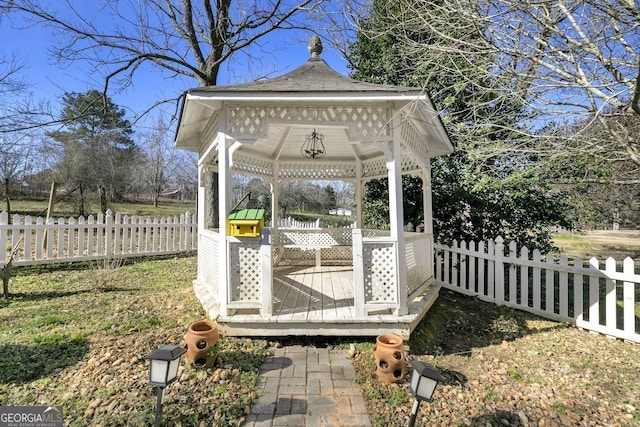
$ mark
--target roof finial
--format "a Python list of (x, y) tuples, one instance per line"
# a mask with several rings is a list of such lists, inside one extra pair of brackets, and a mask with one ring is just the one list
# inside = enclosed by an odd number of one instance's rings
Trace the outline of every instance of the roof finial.
[(323, 50), (322, 42), (321, 41), (320, 37), (317, 35), (313, 35), (310, 40), (309, 44), (308, 49), (312, 57), (319, 57)]

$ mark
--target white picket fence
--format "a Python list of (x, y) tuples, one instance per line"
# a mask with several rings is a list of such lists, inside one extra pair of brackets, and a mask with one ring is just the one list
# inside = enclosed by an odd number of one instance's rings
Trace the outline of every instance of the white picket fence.
[(284, 218), (280, 218), (278, 221), (278, 228), (299, 228), (312, 229), (321, 228), (320, 221), (319, 217), (316, 221), (312, 221), (306, 222), (297, 220), (291, 217)]
[(556, 261), (552, 254), (543, 255), (537, 250), (529, 251), (526, 247), (517, 252), (515, 243), (511, 243), (506, 254), (503, 239), (499, 237), (495, 241), (479, 242), (455, 242), (451, 247), (438, 244), (434, 245), (435, 253), (435, 280), (444, 287), (464, 294), (477, 296), (483, 300), (524, 310), (554, 320), (571, 323), (580, 328), (631, 341), (640, 342), (640, 275), (636, 274), (633, 258), (626, 258), (619, 266), (613, 258), (608, 258), (602, 265), (595, 257), (586, 262), (577, 257), (571, 261), (564, 255)]
[(96, 216), (72, 218), (51, 218), (47, 221), (41, 217), (34, 218), (27, 216), (13, 215), (10, 224), (8, 212), (2, 211), (0, 215), (0, 265), (5, 265), (13, 254), (13, 265), (22, 265), (81, 261), (142, 256), (175, 254), (197, 250), (197, 221), (188, 212), (179, 216), (157, 219), (144, 218), (106, 211), (106, 215), (101, 213)]

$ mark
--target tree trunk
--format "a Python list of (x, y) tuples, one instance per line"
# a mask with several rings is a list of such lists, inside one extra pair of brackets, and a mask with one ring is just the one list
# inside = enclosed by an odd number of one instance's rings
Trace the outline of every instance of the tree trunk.
[(6, 178), (5, 179), (5, 195), (6, 207), (6, 211), (8, 215), (9, 220), (10, 224), (12, 219), (11, 207), (11, 203), (9, 191), (10, 187), (10, 182), (8, 177)]
[(218, 172), (212, 172), (208, 174), (209, 176), (208, 183), (209, 187), (207, 192), (209, 200), (208, 201), (207, 220), (208, 228), (219, 228), (220, 224), (219, 211), (219, 199), (218, 176)]
[(100, 200), (101, 212), (106, 214), (106, 212), (108, 208), (106, 192), (106, 188), (104, 186), (100, 186), (99, 188)]
[(79, 190), (79, 197), (78, 214), (81, 216), (85, 216), (85, 206), (84, 193), (84, 189), (82, 184), (80, 184), (78, 188)]
[(5, 299), (9, 299), (9, 282), (12, 275), (13, 252), (9, 261), (5, 266), (0, 269), (0, 277), (3, 283), (3, 295)]

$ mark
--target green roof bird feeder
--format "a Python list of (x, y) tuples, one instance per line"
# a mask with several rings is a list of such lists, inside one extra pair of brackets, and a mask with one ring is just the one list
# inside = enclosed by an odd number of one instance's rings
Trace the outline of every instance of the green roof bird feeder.
[(260, 237), (264, 226), (265, 210), (263, 209), (235, 209), (228, 215), (228, 235), (239, 237)]

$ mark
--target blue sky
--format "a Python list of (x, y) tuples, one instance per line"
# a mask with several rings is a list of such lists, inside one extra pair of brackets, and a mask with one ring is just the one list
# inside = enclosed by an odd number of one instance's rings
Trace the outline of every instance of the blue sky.
[[(98, 76), (91, 74), (87, 64), (77, 62), (63, 66), (55, 62), (48, 52), (54, 42), (51, 30), (41, 26), (27, 27), (19, 20), (15, 19), (11, 21), (3, 17), (0, 21), (0, 55), (8, 56), (12, 54), (18, 55), (25, 64), (24, 79), (29, 85), (34, 99), (50, 101), (56, 109), (60, 106), (56, 102), (66, 92), (83, 92), (93, 89), (102, 90), (103, 80)], [(276, 32), (263, 42), (269, 52), (259, 51), (245, 53), (260, 56), (259, 67), (250, 70), (245, 59), (241, 54), (220, 71), (219, 84), (233, 84), (252, 80), (257, 76), (267, 75), (274, 77), (298, 67), (308, 58), (307, 44), (311, 34), (306, 32)], [(109, 92), (113, 102), (126, 109), (128, 118), (132, 118), (158, 100), (176, 97), (185, 90), (198, 86), (197, 81), (185, 77), (163, 76), (159, 69), (149, 66), (139, 71), (132, 86), (122, 93)], [(326, 47), (322, 57), (333, 68), (344, 75), (348, 74), (346, 63), (339, 53)], [(99, 26), (109, 25), (108, 20), (95, 10), (91, 10), (92, 2), (81, 2), (86, 10)]]

